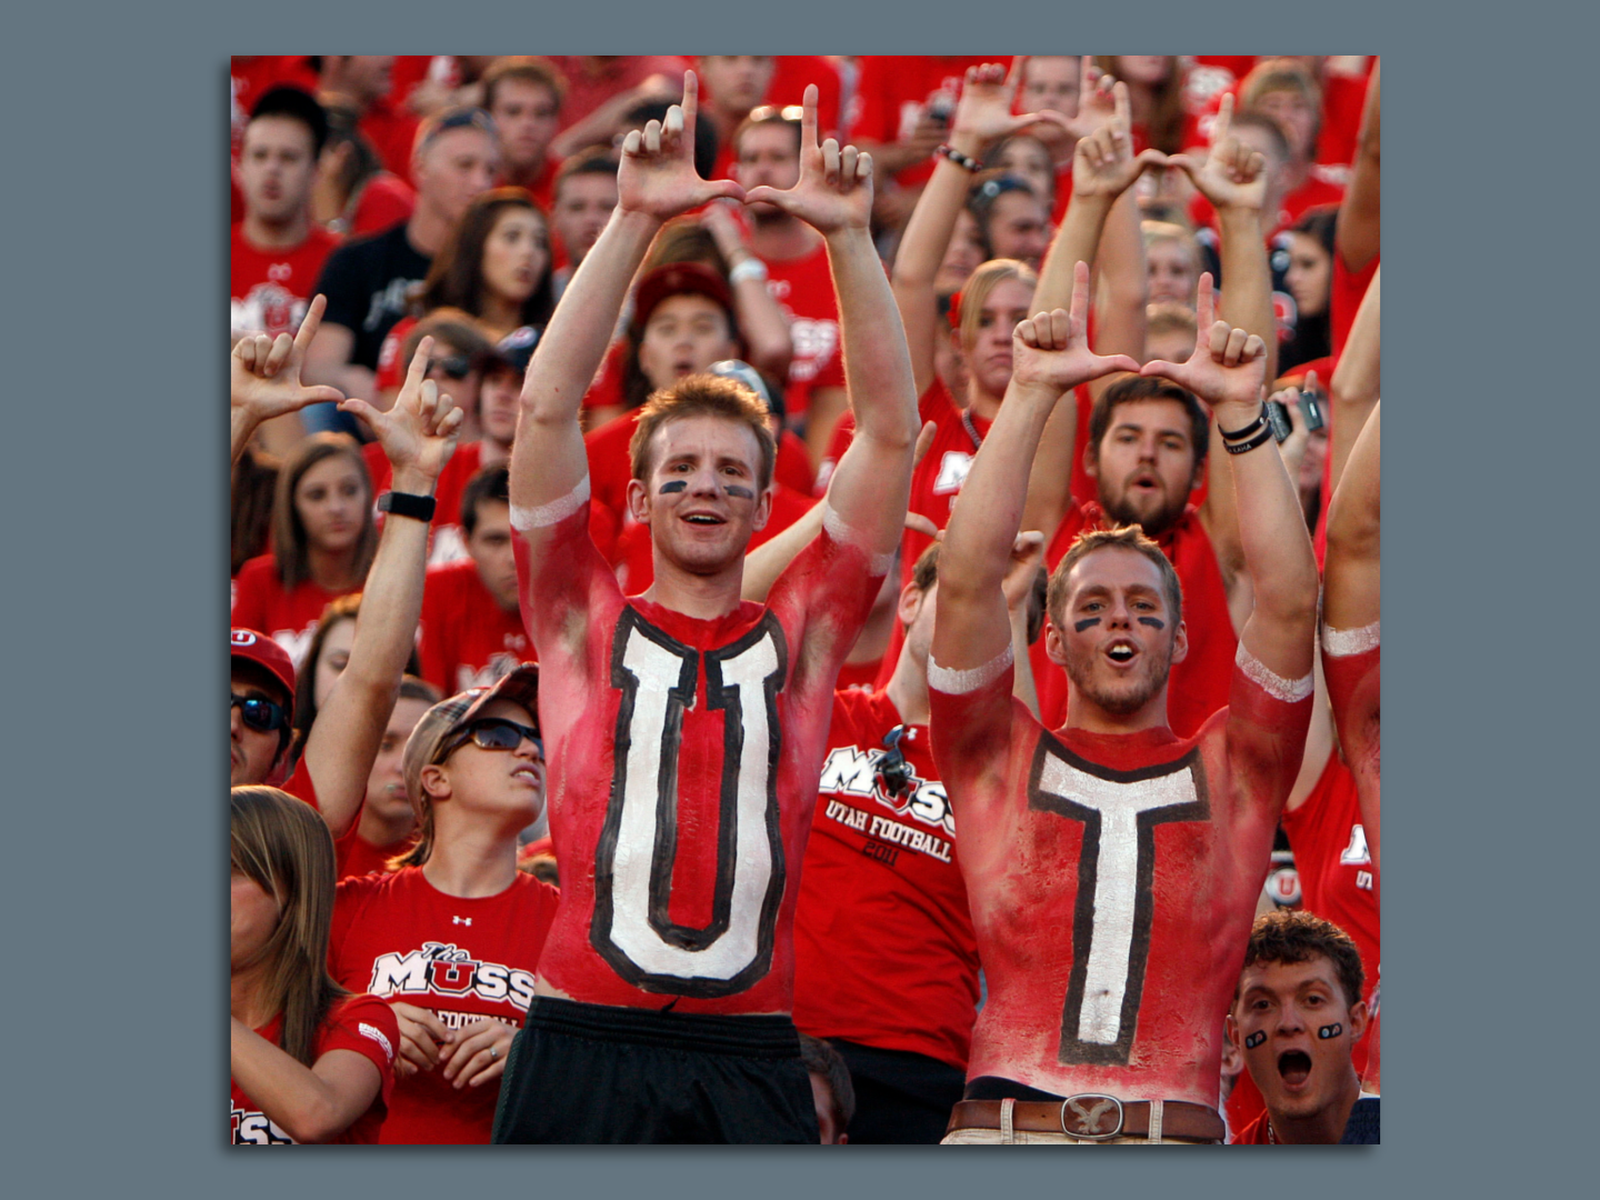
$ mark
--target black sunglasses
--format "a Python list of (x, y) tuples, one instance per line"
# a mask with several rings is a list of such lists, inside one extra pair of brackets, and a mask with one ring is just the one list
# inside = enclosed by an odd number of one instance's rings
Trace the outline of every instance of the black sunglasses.
[(484, 718), (472, 722), (443, 744), (432, 760), (435, 765), (442, 763), (459, 748), (471, 741), (480, 748), (493, 751), (515, 751), (524, 739), (531, 741), (543, 758), (543, 743), (538, 731), (528, 726), (502, 718)]
[(282, 730), (288, 723), (288, 717), (284, 708), (271, 700), (257, 697), (244, 697), (231, 693), (231, 708), (236, 707), (240, 709), (243, 723), (253, 730), (260, 732), (272, 732)]
[(452, 356), (435, 358), (428, 362), (427, 373), (431, 374), (435, 369), (439, 369), (450, 379), (460, 381), (469, 375), (474, 365), (473, 360), (469, 356), (457, 354)]
[(899, 743), (905, 732), (904, 725), (896, 725), (884, 738), (885, 753), (879, 757), (876, 767), (876, 775), (879, 785), (887, 796), (898, 799), (913, 789), (912, 771), (899, 747)]

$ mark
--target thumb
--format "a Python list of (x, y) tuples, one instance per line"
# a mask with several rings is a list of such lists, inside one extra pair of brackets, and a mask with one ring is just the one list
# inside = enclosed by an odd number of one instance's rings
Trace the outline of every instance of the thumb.
[(328, 385), (311, 385), (302, 388), (295, 402), (306, 404), (325, 402), (339, 403), (345, 399), (344, 394), (338, 388)]
[(1126, 371), (1134, 373), (1142, 373), (1142, 368), (1138, 361), (1126, 355), (1118, 354), (1106, 356), (1096, 356), (1099, 364), (1108, 371)]
[(757, 185), (742, 194), (741, 199), (747, 204), (757, 202), (765, 202), (773, 204), (781, 208), (786, 208), (789, 198), (787, 192), (764, 185)]
[(338, 403), (339, 410), (353, 415), (359, 419), (376, 433), (379, 427), (378, 423), (379, 411), (363, 399), (349, 396)]
[(1135, 157), (1143, 170), (1152, 167), (1164, 167), (1176, 165), (1175, 160), (1182, 157), (1181, 155), (1169, 156), (1158, 149), (1148, 148)]
[(1163, 360), (1153, 360), (1138, 368), (1138, 373), (1144, 377), (1160, 377), (1169, 379), (1186, 387), (1187, 365)]
[(1202, 168), (1191, 156), (1182, 153), (1167, 156), (1166, 165), (1182, 169), (1192, 180)]
[(723, 179), (707, 181), (706, 186), (710, 192), (713, 199), (725, 198), (742, 201), (747, 198), (745, 190), (737, 181)]

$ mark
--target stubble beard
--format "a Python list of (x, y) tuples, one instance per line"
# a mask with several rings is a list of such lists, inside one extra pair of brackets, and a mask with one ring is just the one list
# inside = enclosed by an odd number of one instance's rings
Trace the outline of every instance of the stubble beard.
[(1111, 716), (1130, 716), (1146, 706), (1168, 682), (1172, 665), (1170, 650), (1158, 666), (1143, 673), (1138, 681), (1131, 680), (1122, 687), (1113, 689), (1101, 686), (1095, 679), (1093, 656), (1080, 659), (1069, 658), (1066, 669), (1071, 686), (1082, 696)]

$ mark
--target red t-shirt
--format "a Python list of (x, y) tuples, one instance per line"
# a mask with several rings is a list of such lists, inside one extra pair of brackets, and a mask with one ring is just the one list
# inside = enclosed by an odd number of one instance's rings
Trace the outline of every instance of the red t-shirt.
[(231, 329), (234, 336), (264, 332), (272, 336), (285, 332), (297, 332), (326, 258), (339, 243), (340, 238), (313, 224), (305, 240), (289, 250), (259, 249), (246, 238), (242, 223), (233, 225), (231, 236)]
[(355, 211), (351, 219), (350, 237), (358, 237), (384, 231), (409, 220), (415, 208), (416, 194), (413, 188), (401, 178), (386, 171), (380, 171), (366, 181), (356, 201)]
[(802, 105), (806, 86), (815, 84), (819, 90), (818, 107), (819, 137), (837, 136), (841, 121), (842, 83), (839, 70), (826, 56), (796, 55), (775, 56), (776, 68), (766, 93), (765, 104), (779, 106)]
[[(1238, 643), (1227, 604), (1227, 596), (1216, 554), (1192, 504), (1173, 527), (1156, 539), (1178, 573), (1183, 599), (1183, 617), (1188, 636), (1188, 653), (1184, 661), (1173, 666), (1169, 680), (1168, 717), (1170, 728), (1181, 737), (1192, 737), (1215, 711), (1227, 704), (1234, 659)], [(1065, 722), (1069, 684), (1064, 670), (1048, 661), (1042, 636), (1033, 646), (1031, 656), (1042, 719), (1051, 729)], [(1045, 568), (1053, 572), (1080, 532), (1100, 526), (1104, 514), (1097, 504), (1081, 506), (1074, 502), (1046, 550)]]
[(279, 85), (293, 86), (312, 94), (317, 90), (319, 79), (303, 55), (260, 55), (256, 56), (233, 56), (230, 62), (232, 150), (236, 157), (252, 109), (266, 92)]
[[(1307, 179), (1301, 186), (1285, 196), (1273, 222), (1262, 222), (1272, 226), (1266, 232), (1269, 239), (1282, 231), (1289, 229), (1312, 208), (1322, 206), (1336, 206), (1342, 202), (1345, 191), (1345, 184), (1314, 164)], [(1191, 200), (1189, 208), (1190, 221), (1196, 228), (1207, 227), (1216, 228), (1216, 214), (1213, 206), (1204, 196), (1197, 194)]]
[[(437, 566), (467, 558), (465, 539), (460, 523), (462, 495), (468, 483), (481, 467), (482, 441), (474, 441), (458, 445), (438, 477), (434, 492), (436, 504), (430, 537), (429, 566)], [(392, 481), (392, 467), (380, 444), (375, 442), (363, 446), (362, 450), (372, 482), (374, 500), (390, 489)], [(380, 529), (386, 514), (374, 513)]]
[[(859, 74), (847, 121), (851, 142), (894, 143), (910, 137), (933, 93), (947, 92), (952, 116), (968, 67), (996, 61), (1010, 67), (1010, 57), (945, 55), (865, 55), (858, 58)], [(932, 174), (932, 160), (903, 169), (895, 178), (902, 186), (920, 186)]]
[(960, 823), (961, 863), (988, 986), (987, 1002), (975, 1025), (968, 1079), (993, 1075), (1062, 1096), (1090, 1090), (1129, 1099), (1165, 1099), (1217, 1105), (1224, 1026), (1270, 856), (1276, 822), (1299, 765), (1312, 704), (1310, 677), (1272, 695), (1251, 677), (1261, 666), (1243, 654), (1231, 678), (1230, 708), (1215, 714), (1194, 739), (1180, 739), (1165, 727), (1118, 736), (1064, 728), (1051, 735), (1011, 693), (1014, 669), (1007, 663), (993, 679), (958, 694), (943, 690), (941, 673), (929, 666), (933, 753)]
[[(267, 634), (288, 652), (298, 671), (323, 611), (329, 603), (347, 593), (327, 590), (310, 580), (304, 581), (291, 590), (284, 589), (274, 554), (267, 554), (245, 561), (237, 577), (231, 619), (232, 627), (253, 629)], [(360, 591), (359, 585), (349, 591)]]
[(540, 718), (547, 756), (550, 827), (562, 873), (563, 895), (539, 976), (577, 1001), (621, 1006), (731, 1015), (788, 1012), (792, 1010), (795, 879), (809, 830), (837, 674), (882, 584), (866, 552), (822, 530), (773, 584), (766, 607), (747, 601), (718, 619), (696, 619), (639, 598), (625, 599), (613, 573), (589, 537), (588, 502), (538, 534), (544, 551), (534, 564), (525, 537), (516, 541), (524, 620), (541, 659)]
[(413, 147), (420, 119), (402, 104), (389, 97), (383, 97), (374, 102), (358, 122), (358, 129), (372, 144), (386, 171), (411, 183), (411, 163)]
[(1325, 164), (1350, 164), (1354, 162), (1368, 89), (1376, 57), (1369, 56), (1360, 74), (1354, 75), (1326, 72), (1322, 80), (1323, 100), (1322, 119), (1315, 152), (1316, 161)]
[[(342, 880), (338, 885), (330, 943), (329, 970), (343, 986), (431, 1010), (446, 1027), (454, 1030), (486, 1015), (521, 1027), (533, 994), (534, 973), (558, 902), (556, 889), (520, 871), (511, 886), (495, 896), (462, 899), (441, 893), (426, 880), (422, 868), (409, 867), (395, 873)], [(455, 1089), (437, 1068), (398, 1080), (380, 1139), (385, 1144), (489, 1143), (499, 1088), (495, 1082)]]
[(388, 860), (405, 852), (415, 840), (415, 836), (409, 836), (397, 843), (383, 846), (376, 845), (357, 835), (352, 827), (352, 833), (335, 846), (339, 852), (338, 879), (388, 872)]
[[(395, 1082), (394, 1058), (400, 1043), (397, 1019), (386, 1003), (371, 996), (357, 994), (337, 1003), (319, 1028), (315, 1038), (314, 1060), (334, 1050), (350, 1050), (365, 1056), (378, 1068), (382, 1079), (381, 1090), (367, 1110), (331, 1142), (350, 1144), (377, 1144)], [(265, 1115), (235, 1082), (231, 1080), (232, 1145), (293, 1144), (293, 1139)], [(282, 1013), (255, 1032), (274, 1045), (280, 1044)]]
[(795, 927), (796, 979), (794, 1021), (804, 1033), (928, 1056), (964, 1070), (979, 991), (977, 949), (956, 853), (954, 820), (930, 752), (927, 726), (908, 726), (897, 745), (912, 773), (911, 790), (902, 797), (888, 795), (875, 774), (887, 734), (903, 722), (886, 692), (838, 691), (836, 695), (811, 836), (806, 848)]
[(813, 389), (845, 386), (836, 298), (825, 244), (819, 243), (812, 252), (795, 259), (764, 259), (768, 269), (767, 288), (789, 319), (793, 350), (784, 405), (791, 416), (806, 413)]
[(423, 677), (450, 695), (479, 686), (490, 686), (525, 661), (534, 661), (533, 651), (521, 622), (520, 611), (502, 609), (483, 582), (474, 561), (467, 559), (432, 568), (427, 572), (421, 613), (419, 657)]
[[(1293, 849), (1295, 865), (1302, 889), (1302, 908), (1339, 925), (1357, 944), (1368, 988), (1376, 981), (1380, 955), (1380, 929), (1377, 873), (1369, 853), (1353, 775), (1337, 753), (1332, 753), (1312, 792), (1299, 807), (1283, 812), (1282, 823)], [(1354, 1045), (1352, 1055), (1358, 1075), (1365, 1071), (1369, 1042), (1365, 1037)]]
[[(391, 855), (399, 852), (399, 847), (391, 848), (385, 853), (363, 840), (359, 835), (360, 807), (344, 836), (335, 839), (335, 860), (337, 879), (383, 869), (382, 863)], [(281, 784), (281, 789), (322, 813), (314, 781), (306, 761), (302, 758), (295, 764), (291, 776)], [(375, 866), (370, 865), (375, 859), (379, 863)]]
[[(1380, 806), (1381, 652), (1377, 622), (1365, 629), (1338, 633), (1323, 629), (1322, 662), (1340, 745), (1357, 789), (1366, 837), (1373, 846), (1380, 846), (1379, 810)], [(1329, 650), (1330, 633), (1336, 645)]]
[(846, 663), (841, 668), (836, 687), (839, 691), (852, 690), (871, 692), (875, 690), (875, 682), (885, 661), (881, 658), (857, 664)]
[(581, 55), (553, 55), (549, 58), (563, 72), (567, 85), (560, 110), (560, 130), (567, 129), (613, 97), (636, 87), (652, 74), (661, 74), (674, 85), (680, 85), (686, 68), (692, 65), (691, 60), (682, 56), (661, 55), (645, 56), (620, 56), (592, 68)]

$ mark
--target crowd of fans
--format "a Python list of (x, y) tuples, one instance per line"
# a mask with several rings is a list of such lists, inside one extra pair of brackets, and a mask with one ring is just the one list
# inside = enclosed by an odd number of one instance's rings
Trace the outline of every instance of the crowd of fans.
[(271, 56), (232, 60), (232, 1136), (234, 1142), (1375, 1142), (1379, 1089), (1379, 65), (1363, 56)]

